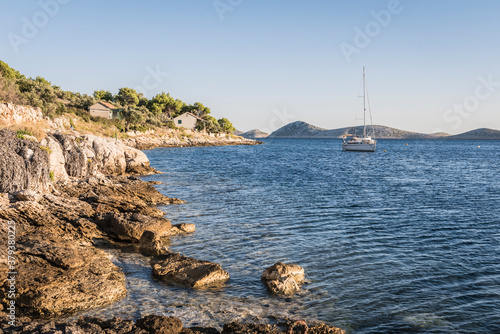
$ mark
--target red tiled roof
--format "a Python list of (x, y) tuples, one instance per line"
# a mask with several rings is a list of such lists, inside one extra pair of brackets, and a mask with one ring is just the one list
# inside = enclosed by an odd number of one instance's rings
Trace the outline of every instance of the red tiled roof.
[(104, 101), (100, 101), (98, 102), (108, 108), (113, 109), (117, 109), (115, 108), (117, 107), (112, 104), (108, 102)]

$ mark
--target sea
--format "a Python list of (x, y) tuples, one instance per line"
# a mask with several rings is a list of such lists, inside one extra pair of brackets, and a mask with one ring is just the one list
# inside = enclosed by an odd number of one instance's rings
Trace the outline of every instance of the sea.
[[(173, 223), (195, 223), (195, 234), (172, 237), (165, 242), (171, 250), (195, 258), (219, 263), (232, 276), (225, 286), (216, 289), (194, 290), (162, 282), (153, 277), (148, 258), (137, 253), (134, 247), (111, 247), (106, 250), (113, 261), (125, 271), (128, 294), (126, 298), (110, 306), (85, 314), (106, 317), (138, 318), (151, 313), (178, 316), (186, 327), (195, 326), (217, 327), (232, 321), (272, 322), (284, 318), (319, 321), (345, 329), (349, 333), (500, 333), (500, 141), (404, 140), (379, 140), (376, 153), (343, 152), (340, 139), (264, 139), (263, 145), (213, 147), (161, 148), (145, 151), (152, 165), (163, 173), (141, 178), (146, 181), (162, 181), (156, 188), (165, 195), (186, 200), (186, 204), (159, 207)], [(283, 298), (270, 295), (259, 277), (265, 269), (278, 261), (297, 264), (305, 268), (306, 282), (295, 296)]]

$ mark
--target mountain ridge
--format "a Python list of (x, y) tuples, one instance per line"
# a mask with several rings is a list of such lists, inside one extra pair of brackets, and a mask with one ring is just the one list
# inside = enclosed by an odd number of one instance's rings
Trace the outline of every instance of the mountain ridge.
[[(483, 128), (470, 131), (456, 135), (452, 135), (444, 132), (440, 132), (428, 134), (402, 130), (386, 126), (378, 125), (373, 125), (374, 137), (377, 139), (477, 139), (500, 140), (500, 130)], [(273, 132), (268, 136), (271, 138), (341, 138), (355, 128), (358, 135), (363, 134), (363, 126), (338, 128), (339, 129), (326, 129), (301, 121), (297, 121), (288, 124)], [(367, 131), (367, 135), (371, 135), (371, 127), (367, 127)]]

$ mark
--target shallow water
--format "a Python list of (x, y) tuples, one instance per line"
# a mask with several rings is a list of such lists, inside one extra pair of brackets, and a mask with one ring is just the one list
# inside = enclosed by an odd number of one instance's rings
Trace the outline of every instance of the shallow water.
[[(177, 315), (188, 326), (218, 326), (231, 320), (252, 320), (286, 316), (323, 321), (356, 333), (500, 333), (500, 172), (499, 167), (500, 141), (418, 141), (380, 140), (377, 153), (341, 152), (339, 140), (295, 140), (275, 139), (258, 146), (168, 148), (146, 151), (152, 165), (164, 173), (142, 179), (163, 181), (157, 188), (166, 195), (187, 200), (187, 204), (161, 207), (174, 223), (195, 223), (196, 234), (171, 238), (171, 249), (188, 256), (220, 263), (231, 274), (231, 279), (222, 290), (195, 291), (159, 282), (152, 277), (148, 259), (136, 253), (118, 249), (107, 250), (114, 262), (123, 268), (127, 276), (128, 297), (107, 308), (89, 313), (107, 317), (116, 316), (135, 318), (151, 313)], [(287, 299), (270, 297), (259, 279), (263, 269), (279, 261), (296, 263), (304, 267), (309, 282), (298, 296)]]

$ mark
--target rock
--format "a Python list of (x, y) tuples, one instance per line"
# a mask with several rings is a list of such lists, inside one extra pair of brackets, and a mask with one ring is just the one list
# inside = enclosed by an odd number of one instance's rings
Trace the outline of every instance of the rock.
[[(16, 286), (17, 292), (16, 305), (21, 315), (29, 315), (39, 317), (49, 317), (60, 316), (90, 309), (108, 304), (124, 297), (126, 292), (124, 275), (121, 270), (110, 261), (102, 251), (89, 247), (85, 247), (64, 239), (58, 234), (47, 232), (38, 231), (21, 235), (16, 238), (17, 275)], [(4, 304), (7, 300), (7, 289), (0, 289), (0, 302)], [(7, 286), (7, 275), (3, 275), (0, 282), (3, 287)], [(6, 239), (0, 241), (6, 244)]]
[(7, 129), (1, 129), (0, 134), (0, 192), (15, 192), (25, 190), (46, 191), (50, 182), (48, 156), (47, 152), (43, 151), (36, 142), (17, 138), (16, 133)]
[(173, 282), (193, 288), (198, 288), (216, 286), (222, 286), (230, 277), (228, 273), (222, 269), (220, 265), (212, 262), (198, 260), (175, 253), (169, 253), (164, 255), (158, 256), (151, 260), (151, 267), (152, 265), (154, 275), (167, 282)]
[(123, 175), (126, 171), (126, 162), (125, 153), (122, 147), (119, 146), (114, 139), (100, 137), (92, 135), (85, 135), (80, 138), (82, 145), (86, 146), (89, 150), (93, 150), (94, 154), (94, 159), (96, 160), (99, 167), (99, 171), (105, 174)]
[(244, 324), (236, 322), (232, 322), (224, 325), (221, 334), (281, 334), (285, 333), (276, 325), (262, 324)]
[(140, 175), (145, 175), (159, 173), (155, 169), (150, 166), (150, 162), (146, 155), (141, 151), (131, 147), (121, 144), (121, 146), (124, 151), (126, 162), (126, 173)]
[(291, 295), (300, 290), (300, 284), (302, 284), (305, 278), (304, 269), (297, 265), (278, 262), (264, 271), (261, 277), (268, 287), (271, 293), (279, 295)]
[(121, 241), (138, 242), (140, 241), (141, 237), (145, 231), (151, 231), (156, 233), (160, 236), (167, 235), (169, 230), (171, 229), (171, 225), (170, 221), (164, 218), (156, 218), (137, 213), (112, 213), (114, 214), (105, 215), (103, 220), (101, 221), (100, 226), (113, 237)]
[(43, 118), (42, 112), (40, 108), (36, 108), (10, 104), (11, 103), (0, 103), (0, 122), (5, 125), (9, 125), (25, 123), (33, 123), (40, 122)]
[(150, 256), (154, 256), (168, 253), (168, 248), (164, 247), (157, 232), (149, 231), (145, 231), (142, 235), (140, 241), (140, 251), (143, 255)]
[(72, 177), (84, 177), (88, 175), (88, 170), (87, 165), (88, 159), (87, 155), (82, 148), (82, 145), (76, 141), (74, 137), (60, 133), (56, 133), (52, 136), (60, 143), (64, 157), (65, 163), (65, 169), (68, 175)]
[(65, 167), (66, 163), (65, 157), (60, 143), (51, 135), (50, 135), (40, 141), (40, 146), (46, 148), (49, 153), (49, 164), (50, 170), (53, 174), (54, 180), (59, 180), (66, 181), (69, 177)]
[(187, 233), (187, 234), (194, 233), (195, 231), (195, 224), (181, 223), (183, 224), (177, 224), (172, 226), (172, 228), (168, 231), (167, 235), (170, 236)]
[(42, 197), (41, 195), (36, 192), (32, 190), (23, 190), (18, 192), (12, 193), (13, 198), (14, 198), (18, 201), (26, 201), (39, 202)]
[(162, 334), (178, 334), (182, 329), (183, 325), (181, 320), (177, 318), (173, 317), (165, 316), (153, 315), (149, 315), (140, 319), (136, 321), (136, 326), (145, 330), (149, 333)]

